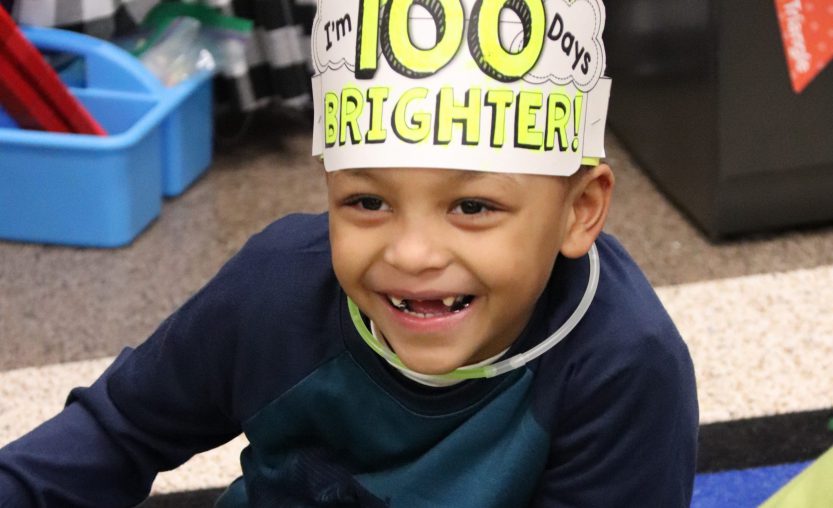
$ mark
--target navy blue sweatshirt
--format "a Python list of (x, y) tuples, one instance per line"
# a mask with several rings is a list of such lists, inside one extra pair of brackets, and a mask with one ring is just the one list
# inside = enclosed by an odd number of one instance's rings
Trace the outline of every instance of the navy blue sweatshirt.
[[(602, 267), (598, 290), (588, 313), (564, 341), (528, 365), (492, 379), (467, 381), (448, 388), (427, 388), (404, 378), (363, 343), (348, 314), (346, 298), (333, 274), (326, 216), (295, 215), (279, 220), (254, 237), (222, 270), (136, 349), (126, 349), (91, 387), (72, 390), (63, 412), (0, 451), (0, 507), (57, 506), (114, 507), (134, 505), (146, 497), (157, 471), (173, 469), (196, 453), (216, 447), (244, 432), (251, 443), (241, 455), (242, 475), (218, 500), (219, 507), (336, 506), (447, 507), (688, 507), (695, 468), (698, 414), (694, 375), (688, 350), (644, 276), (616, 240), (604, 234), (597, 242)], [(589, 262), (560, 258), (524, 332), (507, 354), (526, 351), (555, 331), (575, 309), (586, 287)]]

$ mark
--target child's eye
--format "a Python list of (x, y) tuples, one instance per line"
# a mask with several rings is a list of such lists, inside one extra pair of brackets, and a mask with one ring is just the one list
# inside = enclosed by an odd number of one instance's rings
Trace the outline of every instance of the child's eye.
[(373, 196), (361, 196), (348, 200), (346, 204), (363, 210), (374, 211), (385, 211), (389, 209), (389, 206), (380, 198)]
[(468, 199), (460, 201), (452, 210), (451, 213), (454, 213), (466, 215), (472, 215), (479, 214), (494, 210), (494, 208), (488, 204), (478, 200)]

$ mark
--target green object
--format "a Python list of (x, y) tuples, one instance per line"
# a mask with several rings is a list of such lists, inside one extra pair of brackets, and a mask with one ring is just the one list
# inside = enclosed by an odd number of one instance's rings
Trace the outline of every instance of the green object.
[(147, 15), (142, 24), (150, 27), (163, 28), (175, 18), (185, 16), (193, 18), (208, 26), (247, 33), (252, 31), (253, 24), (251, 20), (225, 15), (213, 8), (198, 4), (188, 4), (177, 2), (163, 2), (155, 6)]
[(833, 455), (833, 447), (816, 461), (794, 478), (758, 508), (828, 508), (833, 507)]
[(833, 419), (832, 417), (829, 421), (828, 419), (827, 428), (828, 430), (832, 432), (833, 432)]
[(141, 55), (149, 48), (155, 45), (159, 38), (163, 36), (171, 22), (180, 17), (189, 17), (197, 20), (204, 26), (211, 28), (239, 33), (247, 37), (251, 34), (253, 27), (253, 22), (247, 19), (225, 15), (216, 9), (199, 4), (187, 4), (179, 2), (164, 2), (158, 4), (147, 14), (142, 23), (142, 27), (148, 31), (150, 35), (139, 43), (131, 52), (136, 56)]

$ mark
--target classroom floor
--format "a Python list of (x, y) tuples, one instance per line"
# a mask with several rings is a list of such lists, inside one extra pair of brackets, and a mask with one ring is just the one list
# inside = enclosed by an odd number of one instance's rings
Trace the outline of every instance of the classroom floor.
[[(795, 460), (808, 460), (833, 443), (833, 434), (825, 426), (833, 412), (833, 321), (833, 225), (743, 238), (712, 244), (660, 193), (613, 135), (608, 136), (608, 160), (617, 175), (617, 187), (607, 231), (617, 236), (645, 271), (688, 343), (696, 366), (703, 427), (700, 470), (704, 471)], [(182, 196), (166, 201), (161, 216), (128, 247), (111, 251), (0, 242), (0, 447), (59, 409), (70, 387), (89, 383), (123, 347), (139, 344), (163, 319), (212, 276), (246, 239), (276, 218), (294, 211), (319, 212), (327, 206), (321, 167), (309, 154), (310, 127), (291, 117), (260, 117), (242, 143), (219, 149), (209, 172)], [(240, 438), (225, 447), (196, 458), (179, 470), (161, 475), (154, 486), (155, 507), (177, 495), (214, 492), (239, 474), (237, 455), (244, 442)], [(771, 450), (768, 456), (749, 462), (750, 446)], [(773, 448), (792, 441), (792, 454), (773, 456)], [(168, 503), (184, 506), (183, 498)]]

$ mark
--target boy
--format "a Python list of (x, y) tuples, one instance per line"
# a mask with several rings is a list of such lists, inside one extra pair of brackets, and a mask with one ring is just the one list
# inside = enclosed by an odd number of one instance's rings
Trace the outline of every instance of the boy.
[(328, 215), (285, 217), (254, 237), (217, 275), (137, 349), (124, 351), (91, 388), (73, 390), (64, 412), (0, 452), (0, 498), (9, 506), (130, 506), (145, 497), (155, 474), (245, 432), (250, 444), (241, 455), (243, 474), (217, 501), (219, 507), (266, 506), (478, 506), (683, 507), (690, 502), (696, 446), (697, 408), (692, 368), (687, 349), (643, 276), (616, 241), (602, 233), (614, 181), (610, 168), (598, 162), (607, 90), (601, 78), (603, 8), (597, 0), (571, 2), (419, 0), (320, 1), (314, 36), (316, 119), (315, 152), (324, 155), (330, 209)]

